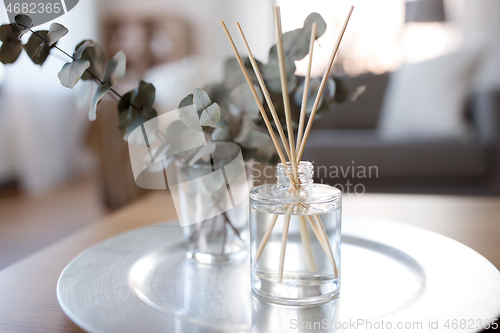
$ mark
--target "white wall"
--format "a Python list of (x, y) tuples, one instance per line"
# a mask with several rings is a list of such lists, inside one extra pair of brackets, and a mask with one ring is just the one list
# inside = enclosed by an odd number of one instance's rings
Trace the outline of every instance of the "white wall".
[(496, 0), (447, 0), (446, 5), (447, 13), (452, 21), (456, 22), (462, 31), (464, 48), (477, 50), (481, 49), (483, 52), (483, 57), (481, 66), (476, 78), (476, 89), (481, 90), (500, 89), (500, 45), (499, 41), (500, 31), (500, 1)]
[[(219, 60), (232, 55), (232, 51), (220, 26), (219, 21), (224, 19), (235, 40), (240, 41), (233, 22), (239, 21), (244, 31), (256, 57), (267, 61), (268, 50), (274, 42), (274, 36), (272, 12), (273, 0), (254, 0), (250, 1), (218, 0), (147, 0), (140, 1), (134, 0), (107, 0), (98, 2), (102, 17), (109, 13), (115, 14), (136, 15), (160, 14), (164, 12), (177, 15), (184, 18), (189, 22), (193, 39), (192, 43), (195, 54)], [(240, 47), (242, 54), (244, 47)]]
[[(33, 64), (24, 51), (15, 64), (5, 66), (5, 77), (0, 94), (0, 151), (0, 169), (4, 165), (4, 177), (13, 176), (19, 178), (26, 192), (35, 194), (44, 192), (69, 179), (81, 166), (81, 156), (86, 155), (82, 150), (84, 136), (88, 125), (88, 109), (76, 109), (74, 101), (78, 95), (77, 88), (73, 91), (60, 85), (57, 74), (68, 58), (54, 49), (45, 64), (41, 67)], [(57, 45), (71, 54), (77, 43), (84, 39), (93, 39), (97, 37), (97, 18), (95, 14), (94, 0), (85, 0), (80, 2), (71, 12), (53, 20), (66, 26), (70, 30), (69, 34), (61, 39)], [(1, 11), (1, 24), (8, 23), (5, 11)], [(48, 29), (52, 21), (41, 26), (35, 27), (35, 30)]]

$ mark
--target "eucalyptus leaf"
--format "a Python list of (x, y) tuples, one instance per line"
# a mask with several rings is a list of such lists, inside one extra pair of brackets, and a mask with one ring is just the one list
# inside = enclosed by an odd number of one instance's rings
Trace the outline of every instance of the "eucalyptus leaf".
[(294, 30), (286, 33), (283, 36), (283, 44), (285, 57), (289, 57), (297, 61), (303, 59), (309, 52), (309, 47), (313, 23), (317, 23), (316, 38), (317, 39), (325, 33), (327, 27), (326, 23), (320, 14), (313, 12), (305, 19), (303, 28)]
[(136, 112), (132, 106), (133, 100), (133, 96), (134, 91), (130, 91), (124, 95), (122, 99), (121, 98), (118, 104), (119, 120), (119, 129), (124, 131), (135, 121)]
[(136, 91), (137, 96), (137, 100), (134, 105), (135, 105), (140, 109), (141, 109), (146, 106), (151, 107), (152, 107), (155, 101), (156, 94), (156, 90), (153, 84), (145, 82), (146, 81), (141, 80), (138, 87)]
[(200, 124), (203, 126), (211, 126), (216, 124), (220, 120), (221, 112), (219, 105), (217, 103), (213, 103), (208, 95), (204, 90), (200, 89), (195, 89), (193, 96), (193, 101), (195, 108), (200, 113)]
[(45, 38), (48, 33), (48, 30), (42, 30), (38, 31), (35, 31), (30, 37), (28, 41), (24, 46), (26, 52), (35, 65), (43, 65), (47, 58), (50, 53), (51, 48), (45, 43), (40, 41)]
[[(326, 30), (326, 24), (320, 14), (316, 13), (311, 13), (306, 19), (302, 28), (287, 32), (283, 34), (283, 49), (285, 58), (288, 58), (295, 61), (303, 59), (309, 52), (310, 39), (311, 37), (313, 23), (317, 22), (316, 39), (322, 36)], [(274, 45), (270, 51), (269, 59), (277, 59), (277, 54), (276, 45)]]
[(119, 126), (120, 130), (125, 130), (133, 124), (137, 117), (137, 113), (141, 113), (145, 108), (148, 113), (153, 106), (155, 99), (155, 93), (156, 91), (154, 86), (141, 80), (137, 88), (125, 94), (118, 104), (119, 116)]
[[(254, 98), (252, 93), (246, 82), (238, 86), (232, 90), (230, 96), (232, 103), (242, 110), (253, 120), (259, 119), (260, 115), (260, 111)], [(253, 85), (257, 93), (258, 97), (261, 102), (263, 101), (263, 95), (260, 89), (257, 85)]]
[[(236, 58), (228, 58), (224, 64), (224, 83), (226, 88), (230, 90), (234, 87), (239, 85), (245, 82), (245, 78), (241, 71), (240, 67)], [(248, 73), (252, 73), (252, 71)]]
[(193, 94), (190, 94), (183, 99), (180, 103), (177, 111), (180, 119), (186, 126), (190, 128), (199, 131), (203, 131), (200, 125), (199, 114), (195, 107), (193, 103)]
[(13, 63), (17, 60), (19, 56), (22, 51), (21, 41), (19, 40), (20, 32), (13, 32), (10, 25), (2, 25), (0, 28), (0, 40), (2, 44), (0, 48), (0, 62), (4, 64), (8, 64)]
[[(142, 109), (140, 113), (136, 113), (136, 117), (132, 123), (127, 129), (123, 138), (131, 144), (138, 146), (143, 146), (155, 140), (157, 134), (158, 128), (158, 121), (157, 117), (158, 115), (155, 109), (151, 107), (147, 106)], [(138, 126), (143, 126), (143, 130), (134, 131)], [(146, 142), (144, 135), (145, 131), (148, 140)]]
[(204, 126), (211, 126), (216, 124), (220, 119), (221, 113), (219, 105), (217, 103), (213, 103), (213, 104), (209, 106), (204, 110), (202, 112), (200, 118), (200, 124)]
[(60, 72), (59, 72), (58, 76), (61, 83), (64, 86), (72, 89), (78, 82), (85, 71), (90, 65), (90, 61), (82, 61), (79, 60), (71, 62), (65, 64)]
[(62, 25), (58, 23), (52, 23), (49, 29), (49, 31), (45, 39), (45, 43), (49, 46), (53, 46), (59, 39), (66, 35), (69, 31), (67, 28)]
[(17, 14), (14, 19), (16, 23), (15, 26), (19, 31), (20, 35), (22, 35), (29, 31), (32, 26), (33, 26), (32, 21), (32, 20), (29, 16), (22, 14)]
[[(279, 69), (279, 63), (277, 58), (270, 58), (269, 62), (263, 67), (262, 71), (262, 75), (266, 83), (268, 90), (273, 93), (281, 93), (281, 79)], [(285, 67), (287, 79), (287, 84), (288, 92), (290, 93), (296, 88), (297, 82), (297, 78), (294, 73), (296, 69), (295, 61), (290, 58), (285, 58)]]
[(93, 122), (96, 118), (96, 112), (97, 106), (100, 101), (104, 96), (105, 94), (109, 92), (111, 87), (108, 83), (103, 83), (105, 84), (100, 84), (97, 89), (91, 102), (89, 113), (89, 119)]
[(77, 47), (73, 57), (75, 60), (79, 60), (82, 56), (83, 53), (87, 47), (93, 47), (96, 45), (91, 41), (83, 41), (85, 42), (81, 43), (79, 47)]
[(188, 164), (189, 166), (193, 166), (195, 164), (202, 158), (214, 153), (216, 149), (216, 144), (214, 143), (210, 143), (210, 142), (206, 145), (202, 146), (190, 160)]
[(4, 42), (0, 48), (0, 62), (4, 64), (9, 64), (13, 63), (17, 60), (19, 56), (22, 51), (22, 46), (20, 45), (9, 45), (5, 43)]
[[(89, 40), (84, 40), (76, 46), (74, 55), (75, 59), (80, 60), (88, 60), (91, 64), (88, 71), (93, 73), (95, 75), (100, 79), (102, 79), (106, 65), (106, 57), (100, 46), (96, 42)], [(93, 80), (93, 77), (89, 73), (84, 73), (81, 80)], [(93, 47), (86, 46), (83, 50), (80, 50), (81, 47), (87, 43), (92, 43)], [(78, 57), (76, 57), (79, 50), (81, 51), (81, 55)]]
[(200, 120), (198, 112), (193, 104), (179, 108), (177, 111), (180, 119), (186, 126), (190, 128), (198, 131), (202, 131), (202, 128), (200, 124)]
[(270, 159), (273, 155), (274, 151), (274, 146), (268, 134), (257, 130), (253, 130), (245, 137), (241, 144), (250, 148), (256, 148), (257, 150), (255, 157), (260, 161), (266, 161)]
[(309, 37), (311, 35), (313, 23), (317, 23), (316, 38), (316, 39), (321, 37), (325, 32), (327, 27), (326, 23), (320, 14), (316, 12), (312, 12), (314, 13), (309, 14), (307, 18), (305, 19), (303, 27), (306, 30), (305, 33), (309, 33)]
[(119, 83), (124, 79), (126, 72), (126, 57), (124, 51), (119, 51), (109, 62), (106, 67), (103, 79), (103, 81), (107, 83), (111, 86), (113, 86)]
[(0, 26), (0, 41), (6, 43), (14, 43), (21, 44), (20, 36), (20, 32), (18, 31), (16, 32), (12, 30), (12, 26), (8, 24), (6, 24)]
[[(335, 83), (332, 78), (328, 78), (324, 89), (318, 105), (318, 109), (325, 104), (329, 107), (332, 103), (331, 102), (334, 97), (335, 93)], [(309, 113), (311, 112), (316, 99), (317, 94), (321, 83), (321, 79), (316, 79), (311, 79), (309, 86), (308, 98), (306, 106), (306, 112)], [(303, 82), (297, 89), (294, 94), (294, 100), (297, 105), (301, 105), (303, 93), (305, 82)], [(326, 103), (324, 102), (326, 99)]]
[(207, 93), (203, 90), (199, 89), (195, 89), (194, 93), (193, 94), (193, 102), (198, 112), (202, 112), (203, 111), (212, 104), (210, 98)]
[(193, 94), (189, 94), (189, 95), (184, 98), (183, 98), (178, 107), (179, 109), (188, 106), (193, 105)]

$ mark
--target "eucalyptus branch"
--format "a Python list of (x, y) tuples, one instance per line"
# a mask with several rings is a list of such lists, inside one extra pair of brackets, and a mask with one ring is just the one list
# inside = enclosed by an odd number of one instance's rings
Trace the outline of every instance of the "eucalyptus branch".
[[(114, 89), (111, 86), (110, 91), (112, 92), (121, 100), (125, 101), (130, 106), (136, 110), (137, 112), (141, 112), (142, 111), (138, 108), (128, 100), (124, 98), (124, 96), (120, 94)], [(101, 84), (106, 84), (99, 77), (90, 71), (90, 70), (86, 69), (85, 72), (92, 76), (95, 80)], [(72, 59), (73, 61), (77, 60), (74, 57), (56, 45), (52, 46), (61, 52), (65, 55)], [(38, 37), (42, 40), (45, 40), (45, 38), (39, 35), (37, 32), (33, 31), (31, 27), (29, 27), (22, 25), (24, 27), (30, 31), (33, 34)]]

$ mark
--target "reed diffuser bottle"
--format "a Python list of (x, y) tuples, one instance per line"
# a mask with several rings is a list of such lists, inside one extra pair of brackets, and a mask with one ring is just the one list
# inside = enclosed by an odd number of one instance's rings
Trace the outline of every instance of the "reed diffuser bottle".
[(294, 305), (308, 305), (326, 302), (336, 297), (340, 287), (341, 204), (341, 191), (328, 185), (313, 183), (313, 163), (301, 161), (297, 168), (298, 179), (293, 177), (291, 165), (277, 164), (277, 183), (263, 185), (253, 188), (250, 193), (251, 272), (252, 289), (261, 298), (276, 303)]
[(221, 25), (233, 50), (241, 70), (251, 91), (281, 162), (277, 167), (277, 185), (264, 185), (253, 188), (250, 193), (251, 274), (252, 287), (254, 292), (263, 299), (277, 303), (295, 305), (308, 305), (326, 302), (336, 297), (340, 288), (341, 193), (338, 189), (327, 185), (313, 183), (313, 167), (311, 163), (301, 161), (310, 131), (321, 101), (333, 63), (354, 8), (351, 6), (329, 60), (315, 98), (307, 125), (304, 130), (314, 43), (316, 38), (317, 22), (312, 23), (309, 50), (308, 70), (305, 78), (296, 145), (290, 103), (280, 11), (279, 7), (274, 7), (276, 38), (276, 55), (278, 61), (284, 112), (286, 121), (288, 137), (285, 136), (279, 117), (258, 65), (254, 58), (240, 25), (236, 24), (258, 82), (276, 126), (285, 151), (282, 150), (269, 119), (241, 56), (224, 22), (221, 20)]

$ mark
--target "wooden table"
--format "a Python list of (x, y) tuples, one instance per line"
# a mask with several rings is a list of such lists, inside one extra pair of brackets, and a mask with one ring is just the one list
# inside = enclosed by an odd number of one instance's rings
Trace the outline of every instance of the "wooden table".
[[(98, 221), (97, 222), (5, 269), (0, 272), (0, 332), (81, 332), (81, 330), (66, 317), (59, 306), (56, 297), (56, 286), (59, 275), (68, 262), (79, 253), (99, 241), (130, 229), (177, 218), (171, 197), (165, 192), (158, 192)], [(391, 219), (411, 224), (435, 231), (464, 243), (482, 254), (500, 268), (500, 198), (482, 198), (439, 196), (395, 195), (379, 195), (371, 194), (360, 196), (348, 196), (344, 198), (343, 207), (344, 214), (372, 216)]]

